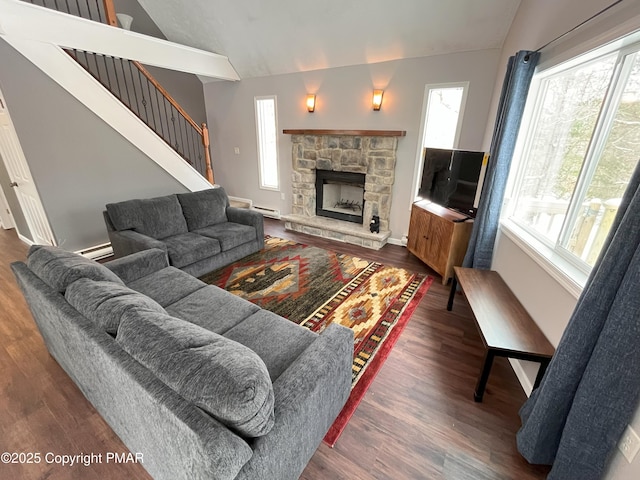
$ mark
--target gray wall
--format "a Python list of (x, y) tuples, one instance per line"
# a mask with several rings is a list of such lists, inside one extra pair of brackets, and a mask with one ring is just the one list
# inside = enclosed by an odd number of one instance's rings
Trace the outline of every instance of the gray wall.
[[(199, 125), (206, 121), (205, 104), (202, 83), (196, 75), (144, 65), (149, 71), (194, 120)], [(124, 13), (133, 17), (131, 31), (163, 39), (167, 39), (161, 31), (136, 0), (114, 0), (114, 6), (117, 13)]]
[[(207, 114), (212, 140), (212, 159), (216, 182), (224, 186), (230, 195), (253, 199), (255, 204), (280, 209), (282, 213), (291, 213), (291, 138), (281, 133), (283, 129), (373, 129), (406, 130), (407, 136), (399, 139), (395, 184), (393, 188), (391, 222), (392, 238), (399, 240), (407, 233), (415, 165), (417, 157), (425, 84), (469, 81), (470, 86), (458, 148), (479, 149), (482, 144), (500, 53), (497, 49), (480, 51), (393, 61), (375, 64), (336, 68), (300, 73), (245, 79), (238, 82), (212, 82), (204, 85)], [(280, 180), (285, 199), (277, 192), (259, 189), (254, 102), (254, 96), (277, 95)], [(373, 88), (385, 89), (382, 109), (377, 113), (370, 108)], [(317, 96), (316, 112), (308, 113), (305, 107), (305, 95), (314, 92)], [(234, 147), (239, 147), (240, 155), (234, 154)]]
[(0, 187), (4, 193), (17, 230), (21, 235), (30, 240), (33, 241), (30, 230), (22, 212), (16, 195), (14, 189), (9, 186), (11, 182), (9, 175), (1, 155), (0, 156)]
[(8, 108), (58, 244), (69, 250), (78, 250), (109, 241), (101, 214), (106, 203), (133, 198), (141, 198), (186, 191), (183, 186), (43, 73), (5, 42), (0, 39), (0, 86), (5, 96)]

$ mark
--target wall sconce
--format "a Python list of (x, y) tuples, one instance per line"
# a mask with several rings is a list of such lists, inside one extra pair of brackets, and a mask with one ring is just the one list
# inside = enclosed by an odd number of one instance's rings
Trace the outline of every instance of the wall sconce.
[(379, 111), (381, 107), (383, 96), (384, 91), (382, 90), (374, 90), (373, 93), (372, 104), (374, 112), (375, 111)]
[(312, 94), (308, 94), (306, 98), (306, 104), (308, 112), (314, 112), (315, 108), (316, 95)]
[(116, 16), (120, 24), (122, 29), (126, 30), (130, 30), (133, 19), (133, 17), (129, 15), (120, 13), (117, 13)]

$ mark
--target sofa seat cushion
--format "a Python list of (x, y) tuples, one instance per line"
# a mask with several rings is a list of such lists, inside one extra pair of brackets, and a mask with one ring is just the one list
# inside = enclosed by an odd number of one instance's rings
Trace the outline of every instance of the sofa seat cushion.
[(177, 196), (174, 194), (165, 196), (147, 199), (135, 199), (106, 205), (108, 216), (116, 230), (133, 230), (144, 235), (157, 239), (161, 239), (187, 232), (188, 228)]
[(27, 265), (31, 271), (52, 288), (59, 292), (63, 293), (70, 284), (81, 278), (88, 278), (100, 281), (107, 281), (122, 285), (122, 280), (114, 273), (104, 266), (94, 261), (72, 252), (69, 252), (58, 247), (38, 245), (34, 245), (29, 248)]
[(319, 335), (309, 330), (266, 310), (260, 310), (239, 324), (228, 331), (223, 335), (227, 338), (233, 340), (246, 346), (259, 355), (266, 365), (273, 383), (288, 367)]
[(265, 365), (257, 355), (246, 347), (196, 325), (170, 316), (151, 312), (129, 310), (124, 315), (116, 339), (122, 348), (183, 397), (204, 410), (226, 426), (247, 437), (263, 436), (270, 431), (274, 423), (274, 391)]
[(219, 240), (222, 251), (227, 251), (245, 243), (253, 241), (257, 239), (256, 229), (251, 226), (230, 222), (225, 222), (202, 228), (195, 231), (194, 233)]
[(179, 268), (189, 265), (203, 259), (208, 258), (220, 253), (221, 249), (220, 242), (216, 239), (189, 232), (183, 234), (172, 236), (162, 240), (166, 245), (169, 258), (171, 264)]
[(128, 286), (134, 290), (148, 296), (157, 302), (163, 307), (170, 305), (200, 289), (206, 286), (205, 283), (190, 275), (174, 267), (167, 267), (129, 283)]
[(248, 301), (215, 286), (209, 285), (194, 292), (180, 300), (166, 307), (166, 311), (171, 315), (198, 325), (215, 333), (222, 334), (259, 310), (258, 306)]
[(140, 308), (166, 314), (165, 309), (149, 297), (133, 290), (123, 285), (116, 284), (112, 282), (98, 281), (82, 278), (70, 284), (65, 293), (66, 300), (77, 310), (86, 317), (93, 321), (108, 333), (116, 335), (122, 316), (130, 309)]
[(227, 221), (226, 209), (229, 205), (227, 194), (223, 188), (219, 187), (216, 187), (202, 191), (185, 193), (176, 195), (182, 207), (183, 214), (185, 218), (189, 231), (193, 231), (211, 225)]

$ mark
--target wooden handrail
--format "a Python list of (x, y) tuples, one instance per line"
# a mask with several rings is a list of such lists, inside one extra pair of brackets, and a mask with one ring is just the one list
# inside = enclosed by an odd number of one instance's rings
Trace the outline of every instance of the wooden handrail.
[[(165, 98), (183, 117), (195, 130), (201, 136), (204, 147), (206, 170), (206, 179), (212, 184), (214, 184), (214, 177), (211, 163), (211, 159), (209, 147), (209, 139), (208, 128), (204, 122), (200, 127), (191, 117), (151, 74), (144, 66), (137, 61), (131, 59), (131, 62), (154, 86)], [(103, 0), (107, 24), (114, 26), (118, 24), (113, 0)]]
[[(211, 158), (209, 148), (209, 136), (207, 127), (204, 122), (200, 127), (168, 92), (151, 74), (142, 64), (134, 60), (129, 60), (147, 79), (195, 130), (201, 137), (204, 148), (206, 168), (206, 179), (212, 184), (214, 184), (214, 177), (211, 162)], [(118, 23), (113, 0), (103, 0), (106, 19), (106, 23), (112, 26), (117, 26)]]
[(212, 169), (210, 153), (209, 148), (209, 132), (206, 123), (202, 123), (202, 139), (204, 147), (205, 156), (206, 172), (206, 177), (209, 182), (213, 185), (215, 183), (214, 178), (213, 170)]
[(105, 8), (106, 23), (112, 26), (117, 26), (118, 23), (114, 5), (112, 0), (103, 0), (104, 10)]
[[(169, 102), (192, 126), (202, 137), (202, 129), (165, 89), (160, 84), (142, 64), (135, 60), (131, 60), (132, 64), (152, 83)], [(113, 0), (103, 0), (106, 18), (107, 23), (112, 26), (117, 26), (117, 19)]]
[(202, 136), (203, 134), (202, 129), (164, 88), (160, 84), (146, 69), (144, 66), (137, 61), (131, 59), (131, 63), (150, 81), (179, 113), (184, 117), (186, 121), (190, 123), (195, 130)]

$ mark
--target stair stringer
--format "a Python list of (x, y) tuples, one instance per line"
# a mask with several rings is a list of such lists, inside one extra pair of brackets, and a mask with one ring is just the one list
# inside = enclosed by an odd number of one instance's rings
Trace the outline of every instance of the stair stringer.
[(211, 184), (179, 155), (161, 138), (89, 73), (61, 48), (53, 44), (20, 38), (8, 35), (0, 35), (8, 43), (59, 85), (104, 121), (189, 190), (196, 191), (211, 188)]

